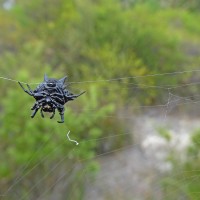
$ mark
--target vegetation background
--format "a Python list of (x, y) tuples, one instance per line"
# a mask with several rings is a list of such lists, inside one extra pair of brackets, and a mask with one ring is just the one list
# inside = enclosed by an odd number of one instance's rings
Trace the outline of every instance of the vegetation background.
[[(34, 119), (30, 119), (30, 107), (35, 101), (23, 92), (16, 82), (0, 79), (0, 138), (0, 193), (3, 199), (51, 199), (83, 199), (85, 182), (80, 173), (88, 173), (88, 176), (95, 176), (100, 166), (91, 158), (130, 144), (130, 135), (122, 135), (111, 142), (107, 141), (99, 141), (98, 138), (106, 137), (129, 129), (126, 120), (111, 116), (118, 116), (120, 112), (132, 112), (133, 105), (145, 105), (150, 106), (161, 103), (165, 104), (168, 97), (166, 90), (150, 87), (155, 85), (168, 87), (199, 81), (199, 73), (183, 73), (179, 76), (147, 76), (145, 75), (198, 70), (200, 63), (200, 12), (200, 2), (196, 0), (91, 0), (36, 0), (32, 1), (22, 0), (0, 0), (0, 76), (30, 83), (38, 83), (42, 81), (45, 73), (50, 77), (61, 78), (66, 75), (71, 83), (70, 90), (76, 93), (86, 90), (87, 93), (68, 105), (65, 115), (65, 124), (57, 124), (58, 114), (54, 120), (42, 119), (38, 114)], [(191, 146), (188, 151), (188, 157), (184, 163), (179, 163), (177, 157), (170, 156), (175, 169), (185, 170), (192, 172), (177, 176), (172, 175), (161, 183), (163, 190), (163, 199), (172, 188), (177, 187), (170, 199), (178, 199), (182, 196), (186, 196), (186, 199), (196, 199), (199, 192), (200, 185), (199, 181), (190, 181), (193, 172), (198, 179), (200, 158), (198, 141), (200, 136), (200, 131), (196, 131), (192, 138)], [(197, 83), (192, 86), (174, 89), (177, 95), (188, 96), (194, 96), (200, 92)], [(80, 141), (80, 145), (74, 151), (74, 144), (66, 140), (66, 133), (70, 130), (76, 140)], [(112, 81), (113, 78), (142, 76), (145, 78), (126, 78)], [(63, 183), (61, 192), (55, 188), (59, 181)], [(184, 176), (184, 187), (180, 184)], [(31, 84), (32, 89), (37, 84)], [(109, 143), (106, 148), (105, 142)], [(59, 196), (53, 197), (54, 193)]]

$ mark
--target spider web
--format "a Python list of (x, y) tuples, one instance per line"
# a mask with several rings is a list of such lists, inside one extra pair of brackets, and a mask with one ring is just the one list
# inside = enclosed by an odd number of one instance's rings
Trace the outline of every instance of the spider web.
[[(200, 100), (200, 94), (192, 95), (179, 95), (179, 90), (188, 87), (198, 86), (200, 82), (195, 82), (179, 85), (159, 85), (129, 84), (121, 82), (120, 83), (124, 90), (135, 89), (142, 86), (145, 93), (147, 93), (151, 90), (162, 90), (166, 95), (165, 101), (160, 104), (132, 106), (133, 111), (122, 113), (119, 116), (114, 114), (105, 116), (107, 118), (116, 118), (127, 122), (128, 130), (120, 130), (114, 134), (102, 137), (84, 139), (84, 141), (77, 141), (79, 145), (74, 144), (75, 138), (76, 130), (71, 130), (69, 139), (67, 126), (62, 139), (58, 141), (57, 147), (47, 154), (36, 164), (30, 168), (30, 164), (36, 155), (43, 151), (49, 140), (40, 143), (38, 148), (19, 170), (18, 168), (15, 180), (9, 183), (9, 187), (1, 194), (1, 199), (13, 199), (13, 193), (35, 169), (39, 169), (42, 163), (47, 163), (51, 156), (58, 150), (60, 146), (69, 143), (73, 144), (71, 150), (63, 157), (38, 177), (36, 183), (27, 183), (27, 192), (24, 194), (17, 194), (14, 196), (21, 200), (30, 199), (81, 199), (117, 199), (149, 199), (175, 199), (174, 194), (178, 191), (184, 190), (188, 185), (199, 181), (199, 170), (173, 169), (173, 165), (168, 160), (168, 156), (172, 154), (176, 155), (177, 160), (184, 161), (186, 158), (186, 149), (190, 142), (190, 133), (195, 130), (200, 128), (198, 118), (199, 117), (191, 118), (188, 112), (198, 111)], [(90, 80), (78, 82), (70, 82), (74, 88), (79, 87), (87, 88), (87, 85), (102, 82), (108, 84), (108, 90), (112, 90), (111, 84), (120, 84), (115, 81), (131, 79), (142, 79), (150, 77), (167, 76), (175, 75), (180, 76), (187, 73), (199, 73), (200, 70), (196, 70), (178, 71), (177, 72), (157, 74), (151, 74), (143, 76), (123, 77), (101, 80)], [(85, 145), (93, 140), (104, 145), (104, 153), (98, 153), (88, 159), (71, 159), (72, 153), (77, 153), (81, 145)], [(166, 193), (163, 193), (163, 187), (161, 183), (164, 178), (170, 181), (181, 175), (179, 181), (183, 183), (180, 188), (175, 182), (171, 184), (175, 187)], [(121, 136), (128, 137), (131, 141), (122, 146), (111, 149), (106, 146), (116, 141)], [(100, 167), (99, 171), (92, 177), (88, 174), (88, 170), (85, 166), (92, 161), (97, 161)], [(42, 185), (43, 181), (55, 176), (57, 177), (55, 181), (49, 183), (47, 187), (43, 190), (38, 190)], [(5, 77), (0, 77), (0, 79), (15, 82), (19, 81)], [(71, 165), (63, 170), (61, 166), (72, 161)], [(78, 175), (78, 180), (84, 180), (84, 182), (79, 181), (73, 182), (72, 180)], [(96, 110), (91, 109), (91, 119), (95, 114)], [(80, 184), (85, 186), (80, 195)], [(49, 133), (52, 139), (54, 138), (54, 131)], [(195, 193), (196, 199), (199, 199), (200, 193)], [(36, 85), (40, 83), (28, 83), (31, 85)], [(70, 197), (64, 191), (70, 192)], [(183, 197), (189, 198), (186, 193)], [(175, 114), (181, 109), (180, 114)], [(135, 116), (133, 112), (137, 113)]]

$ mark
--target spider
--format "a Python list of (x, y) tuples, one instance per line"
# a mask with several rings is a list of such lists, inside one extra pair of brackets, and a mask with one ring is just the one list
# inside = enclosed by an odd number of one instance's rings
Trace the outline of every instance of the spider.
[(44, 116), (43, 112), (48, 112), (53, 114), (50, 117), (50, 119), (54, 118), (55, 112), (56, 108), (57, 109), (60, 115), (61, 119), (62, 120), (57, 122), (59, 123), (63, 123), (64, 121), (64, 109), (65, 111), (64, 104), (66, 103), (73, 100), (83, 94), (85, 91), (77, 95), (75, 95), (70, 92), (66, 89), (65, 81), (67, 77), (62, 78), (58, 80), (53, 78), (48, 78), (46, 74), (44, 76), (44, 81), (38, 85), (36, 89), (32, 90), (28, 84), (26, 84), (28, 89), (29, 90), (25, 89), (21, 82), (18, 82), (22, 89), (29, 95), (34, 97), (36, 101), (31, 110), (33, 110), (31, 117), (34, 118), (34, 117), (39, 109), (40, 109), (40, 113), (43, 118), (44, 118)]

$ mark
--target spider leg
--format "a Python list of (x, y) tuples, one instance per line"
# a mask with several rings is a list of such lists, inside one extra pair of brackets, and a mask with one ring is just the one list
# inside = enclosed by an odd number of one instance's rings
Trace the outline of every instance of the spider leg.
[(52, 99), (51, 98), (53, 105), (53, 113), (51, 117), (50, 116), (51, 120), (54, 116), (55, 114), (55, 108), (57, 108), (57, 110), (58, 110), (61, 117), (61, 121), (56, 121), (59, 123), (63, 123), (64, 121), (64, 106), (61, 104)]
[(32, 108), (30, 109), (33, 110), (34, 110), (31, 116), (31, 118), (35, 118), (34, 117), (37, 112), (41, 107), (41, 106), (40, 102), (36, 102)]
[(42, 108), (40, 109), (40, 113), (42, 117), (43, 119), (44, 117), (44, 116)]
[(52, 92), (54, 93), (51, 93), (51, 95), (56, 95), (60, 97), (64, 97), (62, 96), (64, 95), (56, 92)]
[(81, 93), (77, 95), (72, 95), (76, 98), (80, 96), (86, 92), (87, 91), (85, 91), (81, 92)]
[(37, 108), (38, 103), (36, 102), (31, 109), (31, 110), (35, 110), (36, 106)]
[(56, 108), (63, 108), (63, 105), (57, 102), (53, 99), (51, 99), (52, 102)]
[(83, 92), (77, 95), (69, 94), (71, 95), (65, 95), (65, 96), (69, 102), (70, 101), (73, 100), (78, 97), (85, 93), (87, 91), (83, 91)]
[(60, 99), (65, 97), (64, 96), (57, 93), (51, 93), (50, 96), (56, 98)]
[(33, 92), (31, 88), (28, 84), (26, 84), (30, 92), (33, 94)]
[[(65, 110), (63, 105), (59, 103), (52, 99), (52, 101), (54, 105), (57, 109), (58, 110), (61, 117), (61, 121), (58, 121), (58, 123), (64, 123), (64, 110)], [(54, 117), (54, 114), (53, 115)]]
[(65, 111), (64, 107), (60, 108), (57, 108), (61, 117), (61, 121), (56, 121), (59, 123), (64, 123), (64, 109)]
[(35, 115), (39, 109), (39, 107), (35, 108), (31, 116), (31, 118), (34, 118)]
[(55, 108), (53, 108), (53, 112), (51, 116), (50, 117), (51, 120), (54, 116), (55, 114)]
[(55, 101), (57, 101), (62, 104), (63, 103), (64, 105), (65, 101), (64, 98), (62, 99), (58, 97), (54, 96), (55, 97), (50, 97)]
[[(32, 90), (29, 91), (25, 89), (21, 83), (22, 82), (18, 82), (21, 87), (24, 91), (25, 92), (31, 96), (33, 96)], [(28, 88), (30, 87), (29, 85)], [(28, 84), (27, 83), (27, 85), (28, 85)]]
[(49, 93), (43, 92), (38, 92), (33, 94), (34, 98), (38, 99), (36, 98), (42, 98), (47, 97), (45, 96)]
[(64, 102), (65, 104), (65, 100), (63, 92), (59, 89), (57, 90), (61, 93), (55, 92), (51, 93), (51, 97), (61, 102)]
[(36, 102), (35, 103), (31, 109), (32, 110), (34, 110), (36, 107), (41, 106), (42, 106), (41, 102), (42, 103), (46, 100), (42, 99), (40, 100), (39, 100)]

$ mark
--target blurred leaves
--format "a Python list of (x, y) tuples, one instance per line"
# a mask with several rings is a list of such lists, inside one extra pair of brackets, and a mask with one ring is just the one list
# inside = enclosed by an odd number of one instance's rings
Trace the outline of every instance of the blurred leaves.
[(170, 177), (166, 176), (163, 180), (163, 192), (164, 192), (163, 196), (166, 196), (165, 200), (172, 199), (176, 199), (183, 198), (190, 199), (192, 200), (197, 198), (197, 194), (199, 191), (200, 184), (199, 183), (199, 179), (200, 173), (199, 169), (200, 159), (200, 130), (196, 130), (191, 136), (191, 143), (187, 149), (186, 156), (184, 151), (184, 160), (179, 159), (178, 155), (174, 152), (171, 156), (171, 161), (173, 168)]

